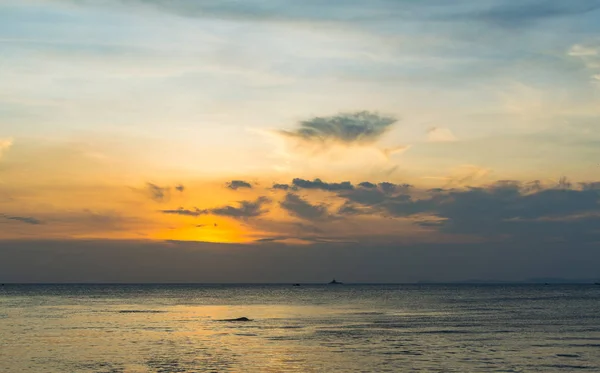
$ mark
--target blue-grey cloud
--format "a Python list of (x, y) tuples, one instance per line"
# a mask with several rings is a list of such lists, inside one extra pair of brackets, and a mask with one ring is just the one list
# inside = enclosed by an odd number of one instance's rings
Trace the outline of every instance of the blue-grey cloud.
[(274, 183), (272, 187), (273, 190), (283, 190), (281, 191), (295, 190), (298, 188), (292, 185), (291, 187), (289, 184)]
[[(185, 17), (211, 17), (227, 19), (275, 22), (341, 22), (374, 21), (388, 18), (392, 15), (406, 14), (407, 18), (411, 15), (411, 11), (415, 8), (412, 2), (394, 2), (382, 1), (374, 5), (357, 2), (350, 2), (342, 0), (332, 0), (327, 2), (313, 1), (305, 1), (301, 3), (285, 0), (249, 0), (242, 2), (203, 0), (106, 0), (99, 5), (108, 6), (123, 5), (127, 7), (143, 7), (161, 12), (166, 12)], [(53, 0), (73, 4), (98, 6), (97, 2), (90, 0)], [(341, 7), (345, 11), (340, 11)]]
[(291, 184), (295, 187), (305, 189), (318, 189), (326, 191), (332, 191), (351, 190), (355, 188), (349, 181), (345, 181), (340, 183), (327, 183), (318, 178), (312, 181), (304, 179), (298, 178), (294, 178)]
[(459, 15), (448, 17), (454, 20), (478, 20), (506, 27), (517, 27), (530, 25), (536, 21), (547, 19), (579, 15), (595, 11), (600, 8), (600, 1), (596, 0), (569, 1), (559, 0), (524, 0), (522, 1), (497, 1), (496, 5), (482, 9), (475, 9)]
[(169, 214), (176, 215), (189, 216), (196, 217), (202, 215), (208, 214), (210, 210), (201, 210), (197, 208), (191, 209), (185, 209), (182, 207), (180, 207), (176, 209), (172, 209), (160, 210), (163, 214)]
[(36, 218), (32, 217), (14, 216), (15, 215), (0, 214), (0, 218), (1, 217), (8, 220), (16, 221), (32, 225), (39, 225), (44, 223), (40, 220)]
[(264, 197), (260, 197), (253, 201), (242, 201), (238, 202), (238, 206), (225, 206), (208, 210), (215, 215), (241, 219), (256, 217), (267, 213), (269, 211), (263, 207), (272, 201), (268, 198), (263, 196)]
[(358, 184), (359, 187), (366, 188), (376, 188), (377, 186), (376, 184), (369, 182), (362, 182)]
[(227, 188), (234, 190), (245, 188), (251, 189), (252, 187), (253, 186), (249, 183), (245, 181), (241, 180), (233, 180), (227, 183)]
[(321, 220), (329, 217), (327, 206), (320, 204), (314, 205), (303, 199), (297, 195), (292, 193), (288, 193), (283, 201), (279, 205), (291, 215), (306, 220)]
[[(440, 220), (434, 223), (442, 232), (461, 234), (471, 234), (490, 237), (506, 235), (531, 239), (542, 239), (546, 236), (554, 236), (570, 240), (599, 240), (600, 204), (600, 190), (595, 187), (594, 183), (585, 183), (581, 189), (571, 189), (571, 183), (563, 177), (554, 187), (544, 189), (537, 183), (521, 183), (514, 181), (502, 181), (487, 187), (448, 190), (438, 189), (429, 191), (429, 196), (417, 199), (404, 190), (385, 191), (381, 189), (358, 189), (338, 194), (350, 203), (358, 204), (372, 212), (395, 217), (408, 217), (419, 214), (433, 215)], [(355, 205), (349, 205), (348, 214), (354, 212)], [(423, 223), (431, 226), (431, 221)]]
[(407, 198), (408, 192), (412, 187), (410, 184), (397, 184), (389, 182), (381, 182), (377, 184), (369, 182), (363, 182), (359, 184), (359, 188), (341, 192), (338, 194), (349, 201), (372, 207), (376, 206), (384, 202)]
[(164, 202), (168, 200), (170, 196), (170, 188), (168, 187), (162, 187), (153, 183), (148, 182), (147, 184), (146, 182), (146, 191), (151, 199), (157, 202)]
[(337, 213), (340, 215), (345, 216), (361, 215), (362, 214), (367, 213), (367, 210), (356, 205), (348, 201), (347, 201), (339, 208)]
[(228, 205), (211, 209), (200, 209), (196, 207), (190, 209), (186, 209), (182, 207), (175, 209), (160, 210), (161, 213), (165, 214), (197, 217), (203, 215), (209, 214), (234, 218), (239, 219), (243, 219), (255, 217), (262, 215), (269, 211), (263, 208), (267, 204), (271, 202), (269, 198), (265, 197), (260, 197), (253, 201), (242, 201), (238, 202), (238, 206), (232, 206)]
[(299, 128), (292, 130), (282, 130), (278, 132), (286, 137), (292, 138), (319, 145), (323, 145), (332, 142), (347, 145), (361, 145), (373, 143), (386, 133), (397, 120), (396, 118), (366, 111), (351, 113), (343, 113), (335, 116), (325, 117), (316, 117), (299, 123)]

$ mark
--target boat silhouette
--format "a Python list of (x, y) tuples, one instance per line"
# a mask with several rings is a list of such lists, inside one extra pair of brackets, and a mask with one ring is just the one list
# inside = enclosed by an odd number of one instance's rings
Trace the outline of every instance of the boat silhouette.
[(329, 285), (341, 285), (344, 283), (336, 281), (335, 278), (330, 282), (329, 281)]

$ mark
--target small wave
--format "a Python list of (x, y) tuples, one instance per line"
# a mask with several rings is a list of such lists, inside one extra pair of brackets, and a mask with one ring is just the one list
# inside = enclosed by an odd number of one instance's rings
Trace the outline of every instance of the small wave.
[(580, 344), (568, 344), (565, 346), (572, 347), (591, 347), (596, 348), (600, 347), (600, 344), (590, 343), (582, 343)]
[(422, 352), (406, 350), (401, 350), (399, 351), (387, 351), (380, 353), (383, 355), (403, 355), (416, 356), (420, 356), (424, 354)]
[(119, 310), (118, 313), (164, 313), (167, 311), (153, 310)]
[(353, 315), (385, 315), (385, 313), (383, 312), (370, 312), (366, 311), (368, 312), (357, 312), (351, 314)]
[(556, 354), (556, 356), (561, 357), (574, 358), (578, 358), (581, 356), (577, 354), (573, 354), (563, 353), (561, 354)]
[(564, 369), (568, 369), (575, 370), (573, 369), (581, 370), (596, 369), (595, 367), (583, 365), (578, 365), (560, 364), (555, 364), (551, 365), (545, 365), (545, 367), (552, 368)]

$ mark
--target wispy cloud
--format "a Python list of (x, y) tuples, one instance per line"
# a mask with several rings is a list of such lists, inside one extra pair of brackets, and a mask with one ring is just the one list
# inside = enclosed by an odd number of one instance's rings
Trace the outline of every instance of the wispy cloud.
[(160, 210), (160, 212), (164, 214), (194, 217), (209, 214), (239, 219), (243, 219), (255, 217), (265, 214), (269, 211), (264, 207), (272, 201), (266, 197), (260, 197), (253, 201), (242, 201), (238, 202), (238, 206), (227, 205), (210, 209), (200, 209), (196, 207), (189, 209), (181, 207), (174, 209), (170, 209)]
[(446, 128), (432, 127), (427, 130), (427, 141), (432, 142), (449, 142), (456, 141), (456, 138), (450, 129)]
[(0, 218), (1, 217), (8, 220), (16, 221), (32, 225), (39, 225), (44, 223), (40, 220), (36, 218), (32, 217), (14, 216), (12, 215), (0, 214)]
[[(171, 186), (160, 186), (151, 182), (147, 182), (144, 192), (153, 200), (157, 202), (168, 202), (171, 197)], [(185, 190), (185, 185), (179, 184), (172, 188), (177, 192), (182, 194)]]
[(169, 199), (169, 192), (170, 188), (168, 187), (161, 187), (155, 184), (147, 182), (146, 186), (146, 190), (148, 193), (149, 197), (153, 200), (157, 202), (163, 202)]
[(178, 207), (180, 208), (168, 210), (170, 209), (163, 210), (159, 211), (165, 214), (179, 215), (186, 216), (190, 216), (195, 217), (209, 213), (209, 211), (207, 210), (201, 210), (197, 208), (191, 209), (185, 209), (182, 207)]
[(13, 144), (13, 139), (11, 138), (6, 138), (4, 139), (0, 138), (0, 159), (2, 158), (3, 154), (7, 152), (11, 147)]
[(472, 10), (458, 15), (447, 17), (454, 20), (477, 20), (504, 27), (524, 27), (532, 25), (533, 22), (548, 19), (579, 15), (595, 11), (600, 8), (600, 1), (594, 0), (571, 2), (559, 0), (524, 0), (517, 2), (499, 2), (495, 5), (487, 8), (483, 6), (479, 9)]

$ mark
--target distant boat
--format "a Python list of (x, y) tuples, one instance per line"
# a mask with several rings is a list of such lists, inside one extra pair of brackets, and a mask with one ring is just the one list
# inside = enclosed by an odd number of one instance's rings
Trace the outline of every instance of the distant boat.
[(330, 282), (329, 281), (329, 285), (341, 285), (344, 283), (336, 281), (335, 278)]
[(301, 285), (298, 283), (294, 283), (296, 284), (291, 285), (297, 287)]

